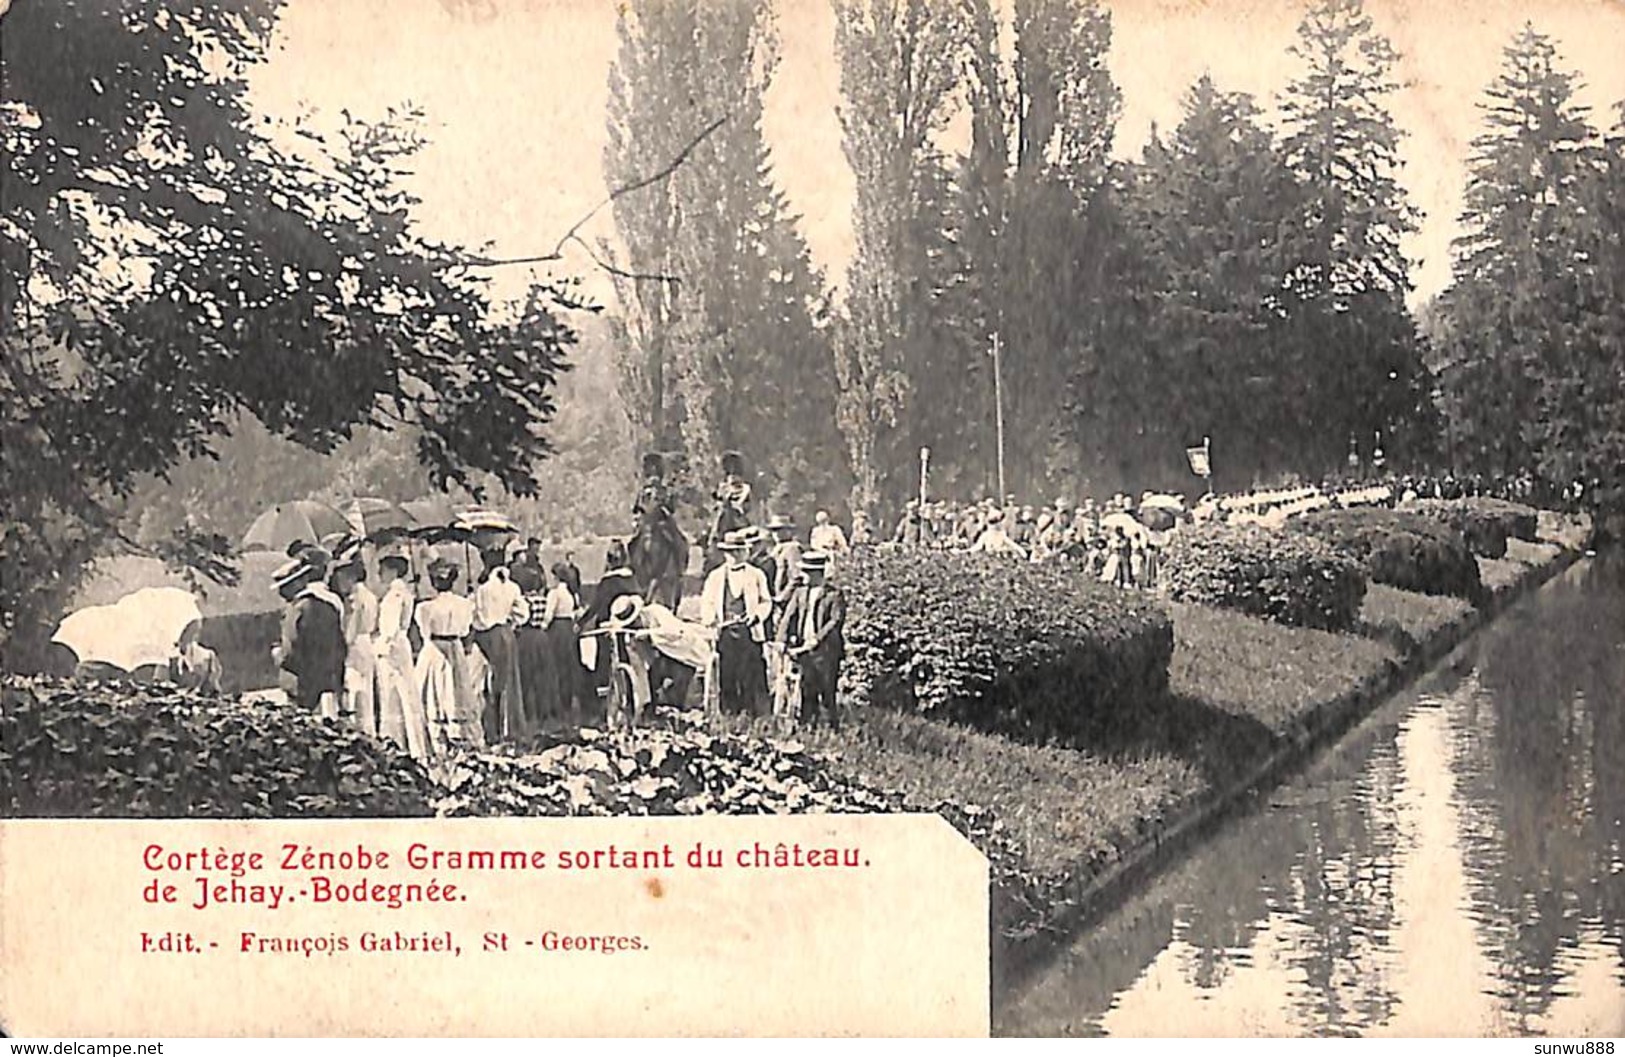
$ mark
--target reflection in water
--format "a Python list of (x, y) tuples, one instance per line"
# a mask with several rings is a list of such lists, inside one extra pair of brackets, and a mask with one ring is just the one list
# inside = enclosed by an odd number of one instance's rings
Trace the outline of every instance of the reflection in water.
[(997, 1028), (1005, 1034), (1256, 1035), (1620, 1034), (1625, 1031), (1625, 560), (1616, 554), (1576, 567), (1505, 616), (1411, 692), (1385, 707), (1316, 767), (1091, 930), (999, 1014)]

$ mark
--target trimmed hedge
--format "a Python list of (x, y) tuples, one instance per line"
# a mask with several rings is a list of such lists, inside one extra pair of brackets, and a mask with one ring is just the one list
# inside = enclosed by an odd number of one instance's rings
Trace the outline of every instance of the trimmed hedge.
[(1562, 547), (1555, 543), (1543, 542), (1529, 542), (1518, 539), (1510, 539), (1508, 543), (1507, 559), (1529, 566), (1544, 567), (1557, 559), (1562, 552)]
[(1505, 557), (1509, 538), (1533, 541), (1538, 538), (1538, 511), (1523, 505), (1489, 497), (1468, 497), (1457, 499), (1416, 499), (1401, 509), (1435, 519), (1462, 533), (1475, 554), (1496, 559)]
[(920, 713), (1032, 742), (1070, 742), (1085, 738), (1106, 711), (1130, 709), (1159, 700), (1166, 691), (1174, 638), (1170, 617), (1148, 597), (1107, 586), (1064, 564), (1034, 564), (977, 554), (874, 551), (843, 560), (835, 578), (848, 597), (842, 690), (853, 704)]
[(1284, 624), (1327, 630), (1344, 630), (1354, 625), (1366, 587), (1366, 574), (1360, 563), (1312, 535), (1271, 531), (1259, 527), (1215, 524), (1177, 533), (1163, 558), (1162, 576), (1171, 599), (1231, 609)]
[(432, 816), (433, 785), (419, 764), (396, 748), (285, 705), (255, 704), (191, 694), (169, 686), (6, 677), (0, 684), (0, 816), (180, 817), (184, 818)]
[(1372, 508), (1311, 512), (1289, 523), (1293, 528), (1328, 542), (1363, 563), (1371, 581), (1425, 594), (1457, 596), (1476, 604), (1486, 597), (1475, 558), (1463, 535), (1434, 518), (1418, 513)]

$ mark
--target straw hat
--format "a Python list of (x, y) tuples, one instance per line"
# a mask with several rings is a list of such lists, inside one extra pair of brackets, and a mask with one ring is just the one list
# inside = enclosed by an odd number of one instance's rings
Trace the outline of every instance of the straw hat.
[(330, 558), (326, 551), (316, 547), (306, 547), (296, 556), (277, 568), (272, 574), (273, 584), (279, 592), (299, 583), (303, 583), (318, 579), (325, 575)]
[(603, 626), (614, 628), (622, 628), (630, 625), (642, 612), (644, 604), (641, 598), (632, 594), (623, 594), (616, 598), (610, 608), (608, 619)]

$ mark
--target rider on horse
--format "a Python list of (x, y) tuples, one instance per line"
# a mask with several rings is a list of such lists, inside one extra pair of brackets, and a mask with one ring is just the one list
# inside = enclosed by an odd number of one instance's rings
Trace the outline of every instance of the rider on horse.
[(738, 451), (727, 451), (722, 456), (723, 480), (712, 495), (718, 507), (712, 528), (707, 565), (708, 569), (722, 562), (717, 545), (728, 533), (741, 530), (751, 525), (751, 486), (745, 478), (743, 457)]
[(646, 597), (674, 608), (681, 593), (681, 577), (686, 566), (689, 543), (675, 521), (675, 503), (664, 481), (664, 461), (658, 453), (647, 453), (643, 459), (644, 480), (633, 507), (636, 522), (630, 556), (635, 576)]

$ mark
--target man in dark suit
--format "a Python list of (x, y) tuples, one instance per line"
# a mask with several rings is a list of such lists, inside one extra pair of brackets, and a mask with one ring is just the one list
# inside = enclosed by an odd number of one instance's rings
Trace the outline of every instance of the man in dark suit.
[[(639, 592), (632, 572), (628, 565), (626, 544), (616, 541), (609, 546), (606, 556), (605, 569), (577, 625), (577, 635), (593, 631), (609, 620), (613, 603), (624, 595), (638, 596)], [(597, 651), (592, 673), (592, 681), (599, 697), (607, 695), (612, 664), (608, 649), (601, 644)]]
[(316, 548), (307, 548), (272, 575), (279, 593), (288, 605), (282, 624), (281, 641), (275, 652), (284, 689), (295, 704), (310, 711), (336, 718), (343, 684), (347, 647), (343, 629), (343, 604), (324, 582), (330, 556)]
[(829, 557), (825, 552), (812, 551), (803, 554), (801, 567), (805, 582), (795, 587), (778, 623), (777, 642), (798, 665), (801, 680), (802, 718), (810, 722), (826, 721), (832, 728), (840, 725), (835, 703), (838, 678), (844, 648), (843, 630), (846, 606), (842, 591), (826, 582)]

